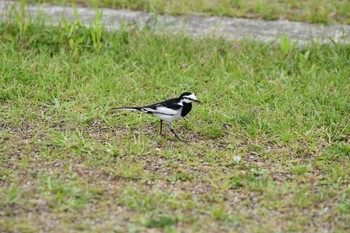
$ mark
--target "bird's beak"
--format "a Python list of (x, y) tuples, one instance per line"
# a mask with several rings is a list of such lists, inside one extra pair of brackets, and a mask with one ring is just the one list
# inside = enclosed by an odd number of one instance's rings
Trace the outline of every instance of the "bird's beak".
[(202, 104), (202, 102), (198, 100), (194, 100), (194, 102), (196, 102)]

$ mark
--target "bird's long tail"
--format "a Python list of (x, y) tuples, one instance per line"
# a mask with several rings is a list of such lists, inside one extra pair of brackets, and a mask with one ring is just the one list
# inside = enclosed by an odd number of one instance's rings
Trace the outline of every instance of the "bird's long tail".
[(122, 107), (118, 108), (113, 108), (110, 110), (125, 110), (138, 111), (142, 111), (141, 108), (142, 107)]

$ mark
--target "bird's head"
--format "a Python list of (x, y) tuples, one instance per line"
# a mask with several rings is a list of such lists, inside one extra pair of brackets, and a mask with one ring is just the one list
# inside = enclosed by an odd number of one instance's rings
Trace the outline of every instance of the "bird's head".
[(190, 103), (194, 102), (201, 103), (196, 97), (193, 93), (189, 92), (185, 92), (181, 94), (179, 98), (181, 100), (186, 103)]

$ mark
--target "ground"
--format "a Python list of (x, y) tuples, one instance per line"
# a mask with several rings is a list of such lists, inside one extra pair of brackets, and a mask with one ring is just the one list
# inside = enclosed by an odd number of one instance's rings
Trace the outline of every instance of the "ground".
[[(323, 45), (315, 42), (303, 47), (292, 46), (287, 40), (280, 44), (251, 41), (226, 41), (207, 38), (196, 39), (178, 35), (156, 35), (149, 30), (123, 29), (109, 33), (98, 27), (85, 28), (76, 24), (46, 25), (41, 21), (29, 22), (17, 17), (15, 21), (0, 23), (0, 47), (2, 54), (0, 61), (0, 154), (0, 232), (348, 232), (350, 227), (349, 145), (350, 127), (349, 121), (350, 99), (349, 61), (350, 45), (337, 43)], [(204, 104), (195, 106), (187, 118), (176, 123), (175, 130), (186, 142), (179, 142), (167, 129), (164, 136), (158, 135), (159, 121), (150, 115), (131, 112), (110, 111), (114, 107), (149, 104), (179, 95), (185, 91), (192, 91)]]

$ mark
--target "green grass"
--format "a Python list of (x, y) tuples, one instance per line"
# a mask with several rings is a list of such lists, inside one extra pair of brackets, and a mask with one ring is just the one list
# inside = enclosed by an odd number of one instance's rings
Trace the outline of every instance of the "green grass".
[[(320, 45), (316, 42), (300, 49), (288, 44), (285, 37), (282, 44), (265, 44), (253, 41), (230, 42), (211, 39), (193, 39), (179, 35), (156, 35), (147, 30), (126, 29), (108, 33), (97, 25), (89, 29), (63, 23), (57, 27), (43, 25), (43, 21), (23, 23), (20, 16), (17, 21), (0, 23), (0, 105), (0, 232), (66, 232), (70, 231), (99, 232), (269, 232), (325, 232), (345, 232), (349, 231), (350, 209), (349, 118), (350, 104), (350, 46), (345, 44)], [(184, 91), (193, 91), (204, 104), (195, 106), (187, 118), (176, 123), (175, 129), (188, 143), (178, 142), (167, 129), (165, 137), (158, 135), (159, 121), (151, 116), (128, 112), (111, 112), (111, 107), (146, 104), (180, 95)]]
[[(182, 15), (196, 13), (202, 13), (206, 15), (224, 16), (248, 18), (257, 18), (269, 20), (284, 19), (295, 21), (305, 21), (314, 23), (331, 24), (341, 23), (342, 24), (350, 24), (350, 2), (346, 0), (340, 0), (336, 1), (328, 0), (308, 0), (304, 1), (294, 0), (210, 0), (179, 0), (175, 1), (157, 0), (99, 0), (99, 5), (103, 7), (118, 8), (123, 8), (135, 10), (143, 10), (165, 14)], [(61, 0), (33, 0), (33, 2), (41, 2), (60, 4), (69, 4), (73, 1)], [(74, 0), (73, 2), (82, 5), (90, 5), (91, 1), (83, 0)]]

